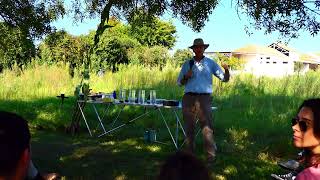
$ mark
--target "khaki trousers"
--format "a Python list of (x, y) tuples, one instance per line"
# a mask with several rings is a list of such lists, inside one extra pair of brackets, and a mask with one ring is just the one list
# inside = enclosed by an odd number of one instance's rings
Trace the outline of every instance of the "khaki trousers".
[(191, 94), (185, 93), (182, 100), (182, 105), (183, 119), (184, 119), (187, 138), (186, 142), (187, 146), (187, 150), (193, 154), (195, 150), (195, 130), (196, 120), (199, 119), (200, 129), (201, 127), (203, 137), (204, 145), (208, 159), (211, 159), (215, 157), (215, 153), (213, 134), (213, 123), (211, 106), (212, 102), (212, 97), (208, 94), (205, 95), (201, 94), (199, 95), (195, 94)]

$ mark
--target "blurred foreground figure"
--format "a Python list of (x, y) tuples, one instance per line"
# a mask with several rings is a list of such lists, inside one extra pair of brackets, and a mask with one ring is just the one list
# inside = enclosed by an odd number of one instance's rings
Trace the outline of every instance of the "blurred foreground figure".
[(58, 179), (58, 174), (54, 173), (44, 175), (40, 175), (40, 174), (34, 166), (31, 160), (30, 139), (31, 138), (30, 133), (28, 126), (27, 121), (21, 117), (13, 113), (6, 112), (0, 111), (0, 179), (9, 180), (33, 179), (44, 180), (48, 179), (49, 180)]
[(194, 155), (188, 152), (179, 151), (174, 154), (169, 156), (168, 158), (162, 166), (160, 170), (160, 173), (158, 177), (158, 180), (209, 180), (211, 179), (209, 173), (209, 172), (205, 164), (194, 156)]
[(318, 98), (316, 99), (309, 99), (304, 101), (299, 108), (296, 116), (291, 121), (292, 125), (293, 135), (293, 145), (298, 148), (303, 149), (303, 152), (299, 158), (298, 163), (292, 163), (298, 167), (293, 171), (283, 175), (278, 175), (272, 174), (271, 176), (276, 179), (283, 180), (281, 179), (287, 180), (291, 179), (300, 180), (320, 180), (320, 99)]

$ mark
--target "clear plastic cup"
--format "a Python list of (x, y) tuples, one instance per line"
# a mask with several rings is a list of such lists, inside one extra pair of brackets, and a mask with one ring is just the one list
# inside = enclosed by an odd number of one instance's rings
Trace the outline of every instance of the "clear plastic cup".
[(132, 89), (131, 92), (131, 101), (129, 102), (134, 103), (135, 103), (136, 97), (136, 90)]
[(126, 98), (126, 91), (127, 90), (123, 89), (121, 91), (121, 99), (120, 100), (124, 102), (125, 102)]
[(138, 95), (138, 103), (140, 104), (144, 104), (145, 102), (145, 90), (139, 90)]
[(131, 103), (131, 95), (132, 97), (131, 89), (129, 89), (128, 96), (128, 102)]
[(150, 90), (150, 104), (156, 104), (156, 91), (154, 90)]

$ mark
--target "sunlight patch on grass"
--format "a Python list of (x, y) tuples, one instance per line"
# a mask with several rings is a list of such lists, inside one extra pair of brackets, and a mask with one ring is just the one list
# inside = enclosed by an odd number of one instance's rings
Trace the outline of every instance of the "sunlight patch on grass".
[(134, 147), (137, 149), (141, 149), (143, 148), (139, 145)]
[(101, 143), (101, 145), (115, 145), (115, 141), (109, 141), (107, 142)]
[(146, 148), (152, 152), (158, 152), (162, 149), (158, 146), (149, 146)]
[(69, 158), (63, 156), (59, 158), (59, 161), (64, 162)]
[(42, 111), (38, 111), (38, 117), (36, 118), (41, 119), (48, 120), (54, 122), (55, 120), (53, 116), (53, 113), (49, 112)]
[(244, 150), (247, 145), (251, 143), (248, 140), (248, 131), (246, 130), (241, 129), (239, 130), (233, 128), (229, 128), (228, 130), (227, 128), (227, 133), (231, 139), (232, 144), (233, 144), (240, 150)]
[(94, 147), (85, 147), (81, 148), (75, 151), (72, 155), (72, 157), (79, 159), (84, 157), (91, 152), (97, 151), (96, 150), (96, 148)]
[(119, 153), (121, 151), (118, 149), (114, 149), (113, 148), (112, 153)]
[(121, 142), (121, 144), (123, 144), (133, 146), (137, 144), (137, 141), (132, 139), (127, 139)]
[(221, 175), (216, 175), (214, 179), (219, 180), (227, 180), (227, 178), (225, 176)]
[(226, 167), (223, 172), (226, 174), (231, 175), (236, 175), (238, 172), (236, 167), (232, 165), (230, 165)]
[(258, 155), (258, 159), (264, 161), (268, 161), (269, 157), (269, 154), (267, 153), (259, 153)]
[(90, 166), (86, 163), (85, 163), (80, 166), (84, 167), (86, 167)]
[(115, 180), (124, 180), (129, 178), (124, 174), (122, 174), (120, 175), (116, 177), (115, 176)]

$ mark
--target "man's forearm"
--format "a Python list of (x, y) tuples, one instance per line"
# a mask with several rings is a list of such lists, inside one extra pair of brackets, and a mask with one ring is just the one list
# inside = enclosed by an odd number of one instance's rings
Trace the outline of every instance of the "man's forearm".
[(225, 69), (225, 73), (223, 81), (226, 82), (228, 82), (230, 77), (230, 74), (229, 69)]
[(184, 85), (187, 83), (188, 79), (188, 77), (187, 79), (185, 75), (184, 75), (180, 82), (183, 86)]

